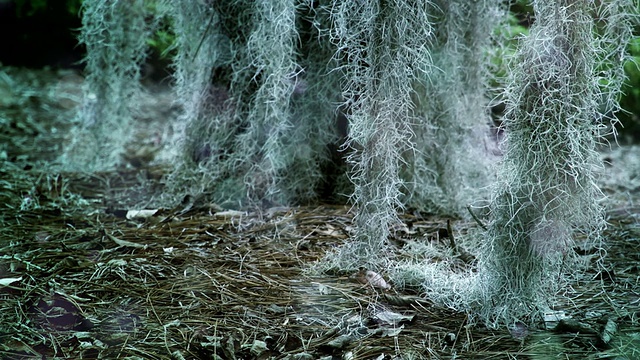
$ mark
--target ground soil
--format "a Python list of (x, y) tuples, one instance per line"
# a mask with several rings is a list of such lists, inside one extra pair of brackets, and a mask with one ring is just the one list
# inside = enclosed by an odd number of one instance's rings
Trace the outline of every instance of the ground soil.
[[(49, 166), (66, 140), (74, 109), (78, 106), (82, 76), (70, 71), (0, 70), (0, 359), (113, 359), (517, 359), (640, 359), (640, 230), (634, 200), (608, 209), (611, 223), (605, 235), (608, 252), (603, 264), (594, 263), (565, 294), (567, 299), (555, 309), (567, 317), (558, 324), (541, 321), (536, 326), (492, 329), (471, 322), (468, 315), (434, 305), (417, 289), (402, 289), (373, 282), (367, 268), (353, 273), (320, 273), (309, 270), (325, 253), (349, 240), (352, 230), (350, 206), (322, 204), (305, 207), (284, 207), (247, 211), (229, 211), (188, 195), (170, 207), (141, 208), (142, 199), (162, 190), (162, 178), (171, 170), (161, 156), (143, 159), (134, 152), (123, 154), (123, 165), (110, 171), (90, 173), (53, 171)], [(399, 254), (407, 240), (449, 244), (450, 232), (463, 232), (478, 224), (408, 212), (390, 241)], [(150, 99), (156, 110), (140, 124), (139, 147), (157, 137), (160, 118), (171, 115), (171, 103), (165, 89)]]

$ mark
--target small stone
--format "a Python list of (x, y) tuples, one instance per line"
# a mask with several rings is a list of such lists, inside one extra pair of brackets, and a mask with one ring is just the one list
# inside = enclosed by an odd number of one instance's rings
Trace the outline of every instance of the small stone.
[(328, 342), (327, 345), (333, 348), (340, 349), (344, 348), (345, 347), (350, 343), (351, 343), (353, 339), (351, 336), (345, 335), (341, 335), (336, 338)]
[(306, 352), (302, 352), (302, 353), (295, 354), (291, 357), (295, 360), (312, 360), (314, 359), (313, 355), (310, 354)]
[(268, 350), (268, 348), (266, 342), (258, 340), (255, 340), (252, 345), (250, 349), (250, 353), (255, 356), (258, 357), (263, 353)]

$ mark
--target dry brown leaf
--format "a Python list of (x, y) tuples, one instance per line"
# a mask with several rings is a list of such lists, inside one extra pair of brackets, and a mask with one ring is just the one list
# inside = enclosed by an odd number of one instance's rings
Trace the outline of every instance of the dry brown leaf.
[(365, 281), (370, 285), (375, 288), (381, 288), (379, 289), (387, 290), (391, 289), (391, 287), (380, 274), (370, 270), (368, 270), (365, 274)]

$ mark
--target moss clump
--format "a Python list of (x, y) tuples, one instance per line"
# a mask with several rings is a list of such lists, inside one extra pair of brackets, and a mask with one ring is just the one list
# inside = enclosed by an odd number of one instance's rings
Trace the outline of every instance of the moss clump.
[(146, 56), (146, 40), (150, 35), (154, 26), (154, 21), (147, 22), (147, 18), (154, 18), (153, 14), (149, 14), (143, 0), (127, 1), (100, 1), (85, 1), (82, 6), (82, 26), (79, 41), (86, 46), (84, 97), (83, 105), (76, 118), (78, 125), (70, 135), (70, 142), (60, 160), (61, 164), (66, 168), (88, 171), (106, 169), (118, 164), (125, 145), (131, 135), (133, 113), (136, 105), (136, 95), (141, 91), (140, 82), (140, 70)]
[(431, 66), (420, 74), (421, 81), (416, 83), (413, 99), (415, 106), (415, 114), (412, 127), (412, 139), (415, 149), (405, 155), (408, 165), (403, 174), (406, 189), (404, 203), (427, 212), (458, 216), (467, 216), (466, 206), (487, 201), (489, 192), (486, 188), (491, 182), (491, 164), (495, 158), (489, 148), (493, 146), (488, 140), (490, 122), (487, 91), (488, 81), (488, 49), (491, 44), (493, 30), (503, 18), (505, 13), (501, 2), (493, 0), (472, 1), (455, 0), (435, 2), (429, 10), (434, 29), (428, 44)]
[[(619, 51), (601, 46), (619, 35), (617, 30), (606, 31), (603, 38), (595, 38), (593, 11), (606, 17), (624, 1), (612, 1), (606, 7), (598, 8), (591, 1), (535, 0), (533, 4), (536, 20), (516, 55), (510, 83), (506, 90), (507, 109), (504, 124), (507, 136), (503, 161), (491, 206), (492, 220), (482, 252), (480, 267), (484, 275), (482, 282), (484, 294), (482, 317), (490, 323), (510, 323), (518, 320), (533, 319), (552, 302), (557, 289), (576, 272), (577, 261), (573, 246), (599, 247), (600, 233), (605, 225), (599, 200), (603, 197), (595, 181), (602, 166), (595, 148), (603, 128), (602, 121), (612, 113), (602, 110), (602, 105), (613, 110), (618, 106), (612, 100), (619, 91), (620, 57), (612, 55)], [(603, 68), (613, 79), (604, 87), (598, 76)], [(607, 20), (617, 24), (622, 19), (614, 17)], [(578, 244), (576, 238), (587, 239)]]
[(322, 171), (331, 160), (328, 148), (337, 144), (340, 138), (335, 123), (337, 102), (339, 98), (339, 74), (331, 71), (335, 68), (327, 28), (328, 10), (320, 4), (300, 4), (290, 1), (265, 2), (241, 1), (233, 4), (217, 3), (210, 5), (188, 1), (175, 4), (173, 10), (178, 45), (175, 63), (177, 92), (183, 109), (182, 118), (186, 124), (177, 147), (181, 153), (177, 168), (169, 179), (170, 193), (208, 193), (213, 201), (227, 207), (268, 206), (304, 203), (316, 200), (326, 178)]

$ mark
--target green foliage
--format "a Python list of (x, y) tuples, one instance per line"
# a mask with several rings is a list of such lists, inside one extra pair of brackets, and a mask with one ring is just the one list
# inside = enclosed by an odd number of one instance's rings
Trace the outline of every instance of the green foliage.
[(513, 14), (519, 14), (520, 17), (524, 19), (534, 14), (534, 9), (531, 0), (510, 0), (510, 7), (509, 11)]
[[(37, 14), (46, 12), (49, 7), (53, 5), (59, 5), (55, 3), (59, 0), (13, 0), (16, 5), (16, 12), (18, 17), (29, 17), (33, 16)], [(83, 0), (66, 0), (66, 8), (67, 12), (71, 15), (77, 15), (80, 8), (82, 4)]]
[[(640, 106), (640, 35), (631, 42), (629, 49), (630, 57), (625, 64), (625, 69), (628, 79), (626, 88), (632, 92), (626, 94), (630, 99), (629, 102)], [(634, 113), (640, 116), (640, 108), (636, 108)]]
[(151, 49), (155, 49), (161, 58), (165, 59), (169, 58), (170, 59), (175, 56), (176, 44), (176, 37), (174, 33), (169, 29), (165, 30), (157, 30), (151, 37), (147, 39), (147, 44)]
[(621, 107), (626, 111), (619, 115), (621, 123), (624, 127), (623, 134), (630, 134), (636, 138), (633, 140), (639, 140), (637, 135), (640, 131), (640, 32), (637, 32), (638, 36), (632, 40), (629, 46), (629, 56), (624, 65), (625, 73), (627, 76), (627, 81), (625, 82), (622, 90), (623, 94), (620, 101)]
[(491, 69), (492, 81), (491, 85), (494, 90), (498, 92), (505, 86), (504, 82), (508, 73), (508, 66), (507, 59), (513, 56), (517, 48), (518, 40), (529, 34), (529, 28), (521, 24), (520, 21), (513, 12), (507, 12), (506, 21), (499, 23), (494, 30), (494, 38), (498, 40), (496, 46), (490, 50), (491, 60)]
[(514, 13), (510, 12), (507, 17), (507, 21), (500, 24), (501, 26), (497, 27), (499, 32), (502, 37), (508, 40), (509, 44), (515, 44), (515, 40), (523, 36), (527, 35), (529, 31), (528, 27), (524, 26)]
[(146, 10), (154, 19), (157, 24), (154, 30), (146, 40), (148, 47), (157, 54), (158, 54), (161, 59), (174, 59), (177, 52), (177, 39), (172, 18), (169, 14), (170, 4), (161, 0), (146, 0), (145, 3)]

